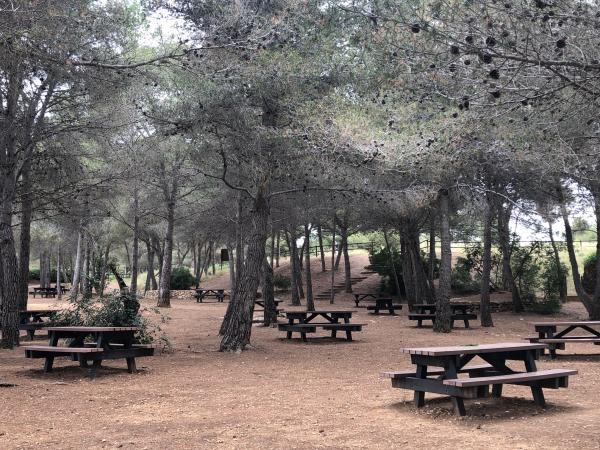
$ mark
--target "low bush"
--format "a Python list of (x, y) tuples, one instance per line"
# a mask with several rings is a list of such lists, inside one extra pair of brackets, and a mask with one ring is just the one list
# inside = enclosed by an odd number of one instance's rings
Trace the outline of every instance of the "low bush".
[(472, 267), (469, 260), (461, 257), (459, 257), (451, 273), (451, 286), (453, 291), (458, 294), (470, 294), (480, 292), (481, 288), (481, 285), (479, 281), (473, 279), (471, 272)]
[(274, 274), (273, 279), (273, 287), (279, 290), (289, 290), (291, 287), (291, 279), (288, 277), (281, 274)]
[[(136, 342), (146, 344), (159, 341), (166, 347), (170, 347), (170, 342), (159, 325), (168, 321), (168, 317), (162, 315), (157, 308), (140, 310), (140, 305), (135, 295), (128, 293), (120, 293), (116, 290), (115, 293), (95, 300), (81, 298), (71, 301), (70, 307), (55, 313), (51, 319), (52, 325), (61, 326), (134, 326), (138, 328), (136, 335)], [(141, 312), (153, 312), (160, 317), (158, 324), (143, 316)]]
[(196, 282), (195, 278), (187, 268), (179, 267), (173, 269), (171, 273), (170, 284), (170, 288), (174, 290), (187, 290), (193, 287)]

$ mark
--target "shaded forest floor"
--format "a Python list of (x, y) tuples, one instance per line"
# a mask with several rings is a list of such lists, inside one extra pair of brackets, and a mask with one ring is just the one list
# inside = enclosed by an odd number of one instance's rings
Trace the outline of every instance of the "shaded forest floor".
[[(550, 319), (530, 314), (495, 313), (495, 327), (484, 329), (475, 324), (471, 330), (458, 329), (450, 334), (434, 334), (430, 328), (416, 329), (406, 318), (406, 310), (396, 317), (368, 315), (365, 308), (355, 308), (350, 294), (337, 295), (335, 308), (356, 310), (354, 321), (368, 324), (353, 342), (312, 339), (306, 344), (296, 339), (288, 342), (276, 328), (254, 327), (252, 337), (253, 348), (240, 354), (219, 353), (217, 332), (228, 303), (197, 303), (191, 298), (174, 300), (165, 329), (174, 347), (173, 353), (138, 360), (139, 374), (128, 375), (124, 361), (108, 361), (96, 380), (89, 380), (83, 370), (66, 360), (58, 360), (54, 374), (42, 374), (42, 361), (24, 359), (22, 350), (0, 350), (0, 382), (16, 384), (12, 387), (0, 387), (0, 449), (58, 448), (65, 449), (92, 448), (180, 449), (215, 448), (329, 448), (508, 448), (513, 449), (600, 448), (598, 397), (600, 393), (600, 347), (587, 344), (571, 345), (556, 362), (543, 357), (538, 368), (570, 367), (580, 370), (567, 389), (545, 391), (549, 406), (545, 411), (534, 405), (527, 387), (506, 386), (505, 398), (466, 402), (468, 417), (455, 418), (448, 400), (429, 394), (426, 407), (418, 411), (412, 407), (412, 392), (390, 388), (390, 381), (379, 378), (380, 371), (412, 368), (409, 359), (397, 351), (404, 346), (468, 344), (519, 340), (533, 334), (529, 321)], [(585, 318), (585, 312), (579, 303), (568, 303), (558, 318)], [(328, 288), (330, 272), (314, 274), (315, 294)], [(358, 275), (367, 263), (366, 254), (352, 255), (353, 275)], [(379, 276), (373, 275), (355, 287), (355, 291), (370, 291), (377, 285)], [(54, 300), (31, 299), (31, 308), (53, 306)], [(214, 278), (206, 287), (228, 287), (228, 279)], [(329, 307), (328, 302), (318, 302), (318, 307)], [(154, 301), (147, 299), (143, 303), (150, 307)]]

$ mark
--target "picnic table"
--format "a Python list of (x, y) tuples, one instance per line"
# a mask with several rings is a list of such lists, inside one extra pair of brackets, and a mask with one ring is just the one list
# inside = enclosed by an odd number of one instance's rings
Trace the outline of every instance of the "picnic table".
[[(462, 416), (466, 414), (464, 399), (483, 398), (489, 396), (489, 386), (492, 385), (492, 395), (500, 398), (504, 384), (530, 386), (536, 404), (545, 408), (543, 388), (559, 389), (568, 386), (568, 376), (577, 374), (577, 370), (561, 369), (537, 370), (536, 363), (541, 351), (546, 348), (546, 344), (514, 343), (503, 343), (441, 347), (407, 348), (400, 349), (402, 353), (411, 355), (411, 361), (416, 367), (416, 371), (400, 372), (384, 372), (383, 377), (392, 379), (392, 387), (413, 390), (415, 407), (424, 407), (425, 392), (447, 395), (451, 397), (455, 413)], [(515, 371), (506, 365), (506, 361), (518, 361), (524, 363), (524, 371)], [(476, 356), (486, 363), (467, 366)], [(458, 378), (460, 373), (468, 374), (469, 378)], [(430, 366), (440, 368), (430, 370)]]
[[(451, 326), (454, 327), (454, 323), (456, 320), (463, 321), (465, 328), (469, 328), (469, 320), (477, 320), (477, 315), (468, 310), (473, 306), (468, 303), (454, 303), (450, 302), (451, 314)], [(412, 305), (412, 312), (408, 313), (409, 320), (417, 320), (417, 327), (422, 327), (422, 322), (425, 320), (430, 320), (435, 323), (436, 304), (416, 304)]]
[(33, 340), (36, 330), (43, 328), (48, 325), (48, 321), (43, 320), (48, 319), (58, 310), (52, 309), (30, 309), (28, 310), (19, 311), (19, 330), (26, 331), (30, 339)]
[[(129, 373), (134, 373), (136, 369), (135, 357), (153, 356), (155, 346), (134, 344), (134, 336), (138, 327), (101, 327), (67, 326), (63, 327), (46, 327), (49, 334), (49, 346), (28, 346), (24, 347), (26, 358), (45, 358), (44, 372), (52, 372), (54, 357), (69, 357), (73, 360), (79, 362), (81, 367), (88, 367), (88, 362), (91, 361), (90, 376), (94, 378), (103, 360), (112, 359), (126, 359)], [(67, 346), (58, 346), (60, 339), (65, 339), (69, 342)], [(88, 338), (92, 340), (86, 342)]]
[(367, 310), (371, 311), (375, 314), (379, 314), (380, 310), (388, 311), (390, 315), (396, 315), (395, 311), (402, 309), (402, 304), (394, 304), (392, 298), (386, 298), (380, 297), (375, 299), (375, 304), (367, 306)]
[[(533, 343), (540, 343), (547, 344), (549, 348), (549, 352), (552, 359), (556, 359), (556, 349), (565, 350), (565, 343), (592, 343), (596, 345), (600, 345), (600, 321), (555, 321), (553, 322), (531, 322), (539, 336), (535, 337), (527, 337), (526, 339)], [(570, 334), (576, 330), (582, 330), (587, 334), (579, 335)]]
[(209, 297), (216, 297), (218, 302), (223, 302), (225, 294), (224, 295), (225, 289), (204, 289), (198, 288), (194, 290), (196, 291), (195, 296), (198, 302), (202, 303), (204, 298)]
[(359, 306), (359, 302), (363, 300), (371, 298), (372, 299), (376, 299), (380, 297), (381, 295), (377, 293), (353, 293), (354, 299), (357, 308)]
[[(306, 333), (315, 333), (317, 328), (321, 328), (327, 331), (331, 331), (331, 338), (337, 337), (337, 331), (345, 331), (347, 340), (352, 342), (352, 331), (362, 331), (362, 326), (367, 324), (349, 323), (353, 313), (352, 311), (331, 310), (318, 310), (314, 311), (289, 311), (285, 313), (289, 323), (282, 323), (278, 325), (278, 330), (287, 332), (287, 339), (291, 339), (293, 331), (299, 333), (303, 341), (307, 341)], [(324, 318), (325, 322), (311, 322), (318, 317)], [(343, 323), (339, 322), (343, 319)]]

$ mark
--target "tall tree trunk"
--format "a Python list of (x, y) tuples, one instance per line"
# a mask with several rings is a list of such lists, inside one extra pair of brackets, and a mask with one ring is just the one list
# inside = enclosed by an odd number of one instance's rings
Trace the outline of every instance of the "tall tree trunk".
[(500, 201), (498, 209), (498, 233), (500, 248), (502, 252), (503, 276), (503, 284), (509, 287), (512, 295), (512, 299), (513, 311), (517, 313), (524, 311), (519, 289), (515, 282), (511, 265), (511, 256), (512, 256), (510, 232), (509, 223), (510, 225), (511, 207), (505, 208)]
[(345, 278), (345, 293), (352, 293), (351, 269), (351, 267), (348, 248), (348, 244), (347, 227), (344, 229), (345, 235), (345, 244), (343, 249)]
[(109, 241), (105, 248), (104, 254), (102, 257), (102, 261), (100, 277), (99, 284), (99, 297), (103, 297), (105, 292), (106, 286), (106, 279), (107, 273), (109, 269), (109, 262), (111, 242)]
[(78, 234), (77, 246), (76, 253), (75, 264), (73, 269), (73, 273), (71, 283), (70, 299), (72, 302), (76, 300), (79, 294), (81, 275), (83, 263), (83, 257), (84, 233), (83, 223), (80, 223)]
[(265, 256), (263, 274), (264, 278), (262, 294), (263, 294), (264, 308), (264, 326), (267, 327), (277, 323), (277, 308), (275, 303), (274, 294), (273, 274), (273, 270), (266, 257)]
[(334, 304), (335, 298), (335, 292), (334, 288), (335, 282), (335, 272), (334, 268), (335, 264), (336, 234), (336, 223), (337, 217), (335, 213), (334, 214), (332, 225), (332, 241), (331, 264), (331, 270), (330, 293), (330, 304)]
[(416, 292), (416, 282), (414, 278), (415, 271), (413, 270), (408, 239), (404, 230), (399, 230), (400, 236), (400, 244), (402, 267), (402, 275), (405, 294), (409, 308), (410, 310), (413, 305), (417, 303)]
[(61, 272), (62, 271), (60, 253), (60, 243), (57, 244), (56, 265), (56, 272), (57, 276), (56, 279), (56, 283), (57, 297), (59, 301), (62, 299)]
[(298, 277), (296, 276), (297, 266), (297, 250), (295, 244), (295, 233), (292, 231), (294, 227), (290, 227), (290, 231), (286, 233), (286, 237), (288, 248), (290, 252), (290, 267), (291, 289), (291, 301), (293, 306), (300, 306), (300, 292), (298, 282)]
[(82, 273), (80, 290), (84, 298), (91, 298), (90, 272), (91, 246), (91, 238), (88, 233), (84, 239), (84, 252)]
[(430, 284), (433, 289), (435, 276), (436, 252), (436, 226), (435, 215), (432, 210), (430, 217), (429, 242), (429, 254), (428, 275)]
[(157, 284), (154, 272), (154, 267), (155, 251), (148, 238), (146, 242), (147, 256), (147, 273), (144, 294), (146, 294), (152, 287), (152, 291), (157, 289)]
[(306, 289), (307, 311), (314, 311), (315, 309), (312, 286), (312, 281), (310, 261), (310, 230), (308, 224), (304, 224), (305, 247), (305, 271)]
[[(597, 301), (600, 296), (600, 282), (596, 283), (595, 291), (593, 296), (588, 295), (582, 284), (575, 252), (574, 247), (572, 230), (562, 188), (558, 185), (557, 190), (561, 214), (563, 219), (565, 230), (566, 244), (570, 262), (575, 289), (579, 298), (582, 302), (588, 313), (590, 320), (600, 320), (600, 302)], [(597, 225), (597, 231), (600, 232), (600, 206), (595, 198), (595, 210)], [(597, 263), (596, 267), (597, 275), (597, 280), (600, 279), (600, 258), (597, 258)], [(597, 254), (600, 255), (600, 238), (597, 241)]]
[(272, 268), (274, 267), (275, 247), (275, 241), (276, 237), (274, 232), (271, 230), (273, 230), (273, 226), (271, 223), (271, 227), (270, 256), (270, 267)]
[(133, 204), (134, 214), (133, 235), (132, 254), (131, 279), (130, 286), (130, 293), (137, 296), (137, 286), (139, 266), (139, 220), (140, 222), (139, 213), (139, 194), (137, 188), (134, 191), (134, 200)]
[(559, 251), (555, 241), (554, 236), (552, 221), (549, 217), (547, 221), (549, 229), (548, 229), (551, 245), (552, 246), (557, 276), (560, 281), (560, 297), (561, 301), (566, 302), (567, 300), (567, 294), (566, 275), (563, 270), (563, 267), (560, 260)]
[(320, 224), (317, 225), (318, 239), (318, 243), (319, 247), (321, 264), (322, 272), (326, 272), (325, 254), (324, 250), (322, 233), (322, 229)]
[(252, 227), (248, 239), (248, 246), (245, 263), (242, 272), (237, 273), (237, 286), (235, 293), (228, 306), (228, 310), (222, 328), (222, 338), (220, 346), (220, 351), (241, 351), (250, 343), (254, 306), (260, 279), (261, 268), (264, 264), (265, 254), (265, 248), (268, 230), (269, 210), (268, 200), (259, 192), (253, 203), (253, 207), (250, 214)]
[(278, 268), (280, 263), (279, 264), (280, 254), (280, 240), (281, 230), (278, 230), (277, 233), (276, 244), (275, 263), (275, 267)]
[(15, 249), (15, 243), (11, 225), (12, 211), (12, 204), (3, 200), (2, 210), (0, 212), (0, 325), (2, 333), (2, 339), (0, 342), (0, 347), (5, 348), (12, 348), (19, 345), (19, 315), (18, 311), (19, 303), (19, 274), (17, 268), (17, 259)]
[(236, 283), (236, 276), (234, 262), (233, 251), (233, 247), (231, 244), (227, 244), (227, 248), (229, 259), (228, 263), (230, 279), (230, 292), (232, 292)]
[(28, 294), (31, 236), (32, 205), (31, 184), (31, 163), (29, 159), (23, 164), (21, 181), (23, 194), (22, 194), (20, 237), (19, 266), (19, 310), (27, 310)]
[(439, 204), (441, 239), (441, 257), (439, 285), (436, 297), (436, 318), (433, 329), (437, 332), (450, 332), (452, 327), (451, 316), (450, 298), (451, 292), (451, 265), (452, 261), (449, 210), (449, 191), (443, 188), (439, 193)]
[(491, 253), (492, 245), (492, 228), (494, 216), (494, 210), (492, 204), (491, 194), (486, 194), (486, 207), (484, 223), (483, 244), (482, 267), (481, 290), (480, 306), (481, 326), (486, 327), (492, 327), (493, 323), (490, 304), (490, 286), (492, 263), (492, 257)]
[(159, 283), (158, 307), (171, 307), (170, 301), (171, 295), (170, 282), (172, 266), (173, 240), (175, 216), (175, 201), (177, 194), (177, 188), (174, 186), (171, 193), (171, 197), (167, 205), (167, 230), (165, 240), (162, 269)]
[(385, 228), (383, 232), (387, 251), (389, 256), (389, 260), (392, 271), (397, 294), (399, 297), (401, 290), (397, 272), (394, 260), (393, 252), (389, 242), (387, 231)]

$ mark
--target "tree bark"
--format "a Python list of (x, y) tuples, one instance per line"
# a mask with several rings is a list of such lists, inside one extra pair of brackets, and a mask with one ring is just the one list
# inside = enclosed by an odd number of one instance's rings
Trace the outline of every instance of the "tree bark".
[(277, 314), (274, 296), (273, 270), (266, 257), (264, 260), (263, 275), (264, 279), (263, 286), (263, 292), (262, 290), (264, 305), (264, 326), (267, 327), (277, 323)]
[(511, 262), (512, 251), (511, 247), (509, 226), (511, 213), (511, 207), (505, 208), (500, 202), (498, 209), (498, 234), (500, 246), (502, 253), (503, 275), (503, 284), (509, 287), (512, 295), (512, 299), (513, 311), (517, 313), (524, 311), (519, 289), (514, 280)]
[(228, 263), (230, 279), (230, 292), (232, 292), (236, 283), (236, 276), (234, 263), (233, 258), (233, 249), (232, 245), (228, 244), (227, 243), (227, 247), (229, 259)]
[(324, 251), (322, 232), (322, 229), (320, 224), (318, 224), (317, 227), (318, 236), (318, 240), (320, 255), (321, 264), (322, 272), (326, 272), (325, 252)]
[(174, 176), (172, 183), (170, 192), (166, 191), (165, 195), (167, 211), (167, 230), (166, 232), (162, 267), (159, 284), (159, 291), (157, 307), (170, 307), (170, 295), (171, 293), (170, 284), (172, 265), (173, 241), (175, 218), (176, 201), (178, 190), (177, 180)]
[(436, 318), (433, 329), (437, 332), (450, 332), (452, 328), (450, 300), (451, 292), (451, 265), (452, 261), (449, 210), (449, 191), (443, 188), (439, 193), (439, 205), (441, 240), (441, 257), (439, 285), (436, 297)]
[(277, 233), (276, 244), (275, 263), (275, 267), (278, 268), (280, 264), (279, 262), (280, 256), (280, 240), (281, 230), (278, 230)]
[(490, 305), (490, 284), (492, 264), (492, 257), (491, 253), (492, 245), (492, 228), (494, 216), (491, 194), (486, 194), (486, 207), (484, 223), (483, 244), (482, 267), (481, 290), (480, 306), (481, 326), (486, 327), (493, 327), (493, 322)]
[(434, 284), (435, 274), (436, 252), (436, 247), (435, 249), (436, 241), (436, 231), (435, 224), (436, 226), (435, 215), (432, 210), (430, 218), (429, 241), (429, 254), (428, 275), (430, 284), (433, 289)]
[(136, 187), (134, 191), (133, 207), (134, 213), (133, 234), (132, 255), (131, 276), (130, 289), (130, 293), (137, 296), (137, 286), (139, 266), (139, 223), (140, 219), (139, 214), (139, 193)]
[(106, 246), (104, 254), (102, 257), (102, 264), (99, 285), (99, 296), (103, 298), (106, 287), (106, 276), (109, 269), (109, 262), (111, 242), (109, 241)]
[(268, 201), (260, 191), (254, 200), (252, 209), (250, 213), (252, 226), (248, 240), (248, 246), (245, 263), (242, 271), (237, 273), (237, 287), (235, 293), (228, 306), (228, 310), (222, 328), (222, 338), (220, 346), (220, 351), (242, 351), (250, 343), (254, 306), (260, 279), (261, 268), (264, 264), (265, 254), (265, 248), (268, 231), (269, 209)]
[[(600, 320), (600, 304), (598, 301), (599, 296), (595, 293), (600, 291), (600, 283), (597, 281), (594, 296), (589, 296), (583, 287), (574, 248), (572, 228), (571, 227), (565, 199), (562, 191), (562, 187), (558, 186), (557, 190), (561, 214), (563, 219), (565, 230), (566, 244), (571, 267), (573, 280), (576, 292), (579, 298), (582, 302), (588, 313), (590, 320)], [(600, 206), (595, 198), (595, 209), (597, 224), (597, 231), (600, 231)], [(600, 275), (600, 258), (597, 258), (596, 266), (597, 276)], [(600, 239), (598, 239), (597, 246), (597, 255), (600, 255)]]
[(345, 293), (352, 293), (351, 269), (351, 267), (348, 248), (348, 244), (347, 227), (345, 229), (345, 244), (343, 250), (344, 261), (345, 267), (344, 266), (345, 276)]
[(401, 289), (400, 288), (400, 284), (397, 273), (393, 254), (392, 249), (389, 242), (387, 231), (385, 228), (383, 232), (387, 251), (389, 255), (389, 259), (393, 274), (393, 277), (396, 289), (397, 295), (400, 296)]
[(0, 213), (0, 325), (2, 333), (2, 339), (0, 342), (0, 347), (5, 348), (12, 348), (19, 345), (19, 315), (18, 311), (19, 303), (19, 274), (17, 268), (17, 259), (15, 249), (15, 243), (11, 225), (12, 205), (9, 201), (3, 204), (3, 209)]
[(306, 291), (306, 295), (307, 311), (314, 311), (315, 309), (312, 286), (312, 281), (310, 261), (310, 230), (308, 224), (304, 224), (305, 248), (305, 269)]
[(336, 235), (336, 223), (337, 217), (335, 213), (334, 215), (332, 225), (332, 241), (331, 264), (331, 271), (330, 294), (330, 304), (334, 304), (335, 298), (335, 292), (334, 288), (335, 280), (335, 272), (334, 267), (335, 263)]
[(559, 251), (554, 238), (553, 227), (552, 222), (548, 217), (548, 221), (547, 219), (549, 229), (548, 230), (555, 261), (557, 276), (560, 281), (560, 298), (562, 302), (567, 302), (567, 293), (566, 276), (562, 269), (562, 265), (560, 260)]
[(73, 269), (73, 274), (71, 282), (70, 300), (73, 302), (76, 300), (79, 294), (80, 282), (81, 277), (83, 253), (84, 237), (84, 232), (83, 223), (80, 223), (78, 235), (77, 248), (76, 252), (75, 265)]
[(297, 271), (297, 249), (295, 245), (295, 232), (293, 231), (293, 227), (290, 227), (290, 231), (286, 233), (286, 237), (288, 248), (290, 251), (290, 261), (291, 295), (292, 306), (300, 306), (300, 290), (299, 281), (296, 273)]
[(20, 237), (19, 264), (19, 310), (26, 310), (28, 301), (29, 268), (30, 262), (31, 234), (32, 206), (31, 183), (31, 162), (29, 159), (23, 164), (22, 173), (22, 177), (21, 181), (23, 194), (22, 195)]

